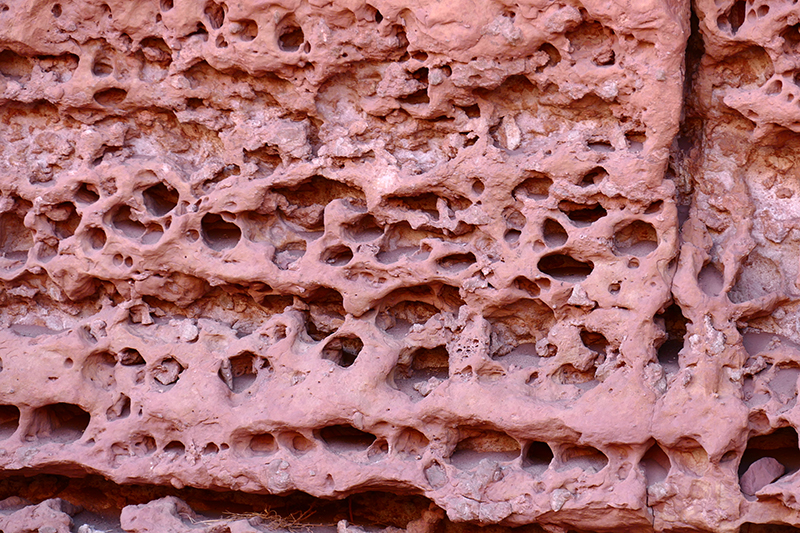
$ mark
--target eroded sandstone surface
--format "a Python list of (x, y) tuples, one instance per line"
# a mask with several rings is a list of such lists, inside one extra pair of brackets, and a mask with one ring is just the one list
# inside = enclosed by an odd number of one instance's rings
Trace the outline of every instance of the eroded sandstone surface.
[[(367, 491), (425, 496), (415, 516), (394, 523), (336, 513), (338, 533), (379, 526), (416, 533), (451, 531), (460, 523), (541, 528), (551, 531), (775, 531), (800, 525), (797, 386), (800, 364), (796, 152), (800, 145), (800, 6), (788, 2), (706, 0), (470, 2), (182, 0), (5, 0), (0, 11), (0, 467), (6, 476), (101, 476), (115, 484), (274, 495), (302, 493), (336, 501)], [(258, 531), (289, 526), (237, 517), (205, 523), (185, 501), (199, 498), (184, 492), (108, 503), (119, 531)], [(51, 490), (22, 494), (15, 483), (0, 491), (0, 526), (11, 531), (80, 531), (72, 518), (93, 498)]]

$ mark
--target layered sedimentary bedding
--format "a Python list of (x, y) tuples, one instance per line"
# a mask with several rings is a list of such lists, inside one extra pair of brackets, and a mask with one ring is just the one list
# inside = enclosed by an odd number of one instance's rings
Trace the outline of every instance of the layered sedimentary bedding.
[[(200, 501), (196, 493), (153, 493), (152, 501), (122, 495), (128, 485), (260, 495), (295, 494), (338, 500), (368, 491), (425, 496), (406, 520), (382, 521), (366, 514), (362, 524), (418, 533), (453, 530), (459, 523), (538, 526), (550, 531), (763, 531), (800, 526), (797, 380), (800, 370), (798, 318), (798, 187), (794, 169), (800, 129), (800, 5), (756, 1), (540, 2), (255, 1), (171, 0), (15, 0), (0, 5), (0, 468), (6, 476), (101, 476), (124, 491), (108, 505), (117, 531), (248, 531), (313, 526), (244, 516), (205, 522), (183, 500)], [(10, 478), (0, 485), (0, 527), (8, 531), (76, 531), (86, 491), (24, 491)], [(341, 533), (358, 533), (351, 510), (330, 514)]]

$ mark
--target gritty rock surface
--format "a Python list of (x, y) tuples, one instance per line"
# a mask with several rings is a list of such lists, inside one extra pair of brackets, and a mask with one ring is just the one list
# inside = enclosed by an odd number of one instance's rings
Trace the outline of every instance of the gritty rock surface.
[[(687, 1), (437, 2), (360, 1), (8, 0), (0, 6), (0, 469), (6, 473), (98, 474), (116, 482), (266, 494), (304, 493), (330, 499), (370, 490), (425, 495), (454, 522), (542, 526), (548, 531), (758, 531), (759, 523), (800, 527), (797, 386), (800, 364), (797, 173), (799, 7), (789, 2), (710, 0)], [(119, 523), (128, 531), (181, 531), (195, 511), (175, 496), (123, 508)], [(426, 533), (442, 519), (433, 509), (406, 529)], [(767, 462), (776, 476), (755, 489), (745, 480)], [(14, 511), (32, 513), (71, 514), (47, 500)]]

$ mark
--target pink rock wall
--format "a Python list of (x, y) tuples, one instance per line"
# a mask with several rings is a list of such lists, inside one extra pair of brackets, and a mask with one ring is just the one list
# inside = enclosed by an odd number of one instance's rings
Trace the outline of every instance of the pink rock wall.
[[(453, 521), (512, 526), (537, 523), (548, 531), (761, 531), (759, 524), (800, 526), (797, 379), (800, 372), (798, 309), (799, 188), (794, 170), (800, 125), (800, 8), (790, 2), (654, 1), (411, 2), (343, 0), (334, 2), (8, 0), (0, 6), (0, 463), (3, 474), (101, 475), (115, 482), (269, 494), (299, 492), (338, 499), (367, 490), (425, 495)], [(148, 531), (154, 516), (179, 514), (183, 501), (161, 500), (122, 512), (124, 531)], [(0, 510), (7, 524), (43, 509), (69, 524), (70, 504), (47, 499), (34, 508), (14, 500)], [(442, 515), (434, 513), (407, 530), (430, 532)]]

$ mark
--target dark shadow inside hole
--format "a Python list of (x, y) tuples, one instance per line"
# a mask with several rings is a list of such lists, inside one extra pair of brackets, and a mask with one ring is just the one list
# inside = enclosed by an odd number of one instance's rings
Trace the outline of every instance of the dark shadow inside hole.
[(585, 280), (589, 276), (593, 270), (593, 263), (590, 261), (583, 262), (575, 259), (568, 255), (562, 254), (550, 254), (541, 258), (538, 264), (538, 269), (543, 273), (557, 280), (575, 283)]
[(337, 337), (329, 341), (323, 349), (321, 353), (322, 358), (332, 361), (342, 367), (350, 367), (354, 362), (363, 348), (363, 343), (358, 337), (352, 336), (347, 336), (343, 337)]
[(181, 374), (185, 369), (185, 367), (173, 357), (167, 357), (154, 367), (152, 373), (155, 381), (164, 387), (170, 388), (172, 386), (178, 381)]
[(278, 198), (279, 209), (285, 214), (287, 220), (301, 226), (309, 231), (322, 231), (324, 227), (324, 209), (328, 204), (337, 199), (346, 199), (352, 207), (366, 208), (364, 193), (360, 189), (318, 175), (314, 175), (301, 183), (290, 187), (276, 188), (272, 191), (284, 198)]
[(216, 30), (221, 28), (224, 22), (225, 14), (224, 10), (222, 6), (210, 0), (206, 5), (204, 12), (211, 27)]
[(30, 426), (28, 428), (26, 438), (30, 440), (44, 440), (62, 443), (67, 443), (79, 440), (83, 435), (91, 420), (90, 414), (77, 405), (65, 403), (58, 403), (37, 408), (33, 413)]
[(549, 43), (544, 43), (539, 47), (539, 51), (544, 52), (548, 55), (548, 59), (546, 64), (544, 66), (537, 68), (537, 72), (542, 70), (545, 68), (554, 66), (561, 61), (561, 55), (556, 47)]
[(189, 38), (196, 36), (200, 37), (203, 41), (208, 41), (208, 32), (205, 26), (201, 22), (197, 22), (195, 31), (187, 35), (186, 37)]
[(539, 475), (547, 470), (554, 458), (553, 452), (549, 445), (545, 442), (533, 441), (528, 445), (524, 455), (522, 464), (524, 469), (535, 475)]
[(443, 269), (454, 273), (461, 272), (477, 262), (475, 255), (470, 252), (469, 253), (453, 254), (440, 258), (436, 263)]
[(658, 361), (664, 370), (666, 374), (675, 374), (679, 369), (679, 354), (684, 346), (684, 339), (686, 335), (688, 321), (684, 316), (680, 307), (676, 303), (672, 303), (662, 314), (656, 316), (656, 321), (663, 320), (667, 337), (663, 344), (659, 347), (657, 353)]
[(476, 118), (480, 118), (481, 115), (479, 106), (476, 104), (460, 108), (464, 111), (468, 118), (472, 119)]
[(74, 199), (79, 203), (87, 204), (91, 204), (97, 201), (100, 197), (94, 185), (86, 183), (81, 183), (78, 189), (75, 194)]
[[(798, 449), (798, 435), (794, 427), (782, 427), (766, 435), (753, 437), (749, 440), (738, 469), (742, 491), (746, 494), (752, 496), (764, 486), (786, 475), (792, 474), (800, 470), (800, 449)], [(766, 458), (771, 458), (772, 464), (783, 467), (773, 471), (770, 467), (764, 468), (753, 468), (753, 472), (747, 473), (756, 462), (763, 463)], [(767, 476), (763, 470), (769, 471), (772, 475)], [(763, 472), (756, 473), (756, 469)]]
[(749, 522), (743, 524), (738, 531), (740, 533), (797, 533), (798, 529), (797, 527), (789, 525), (777, 524), (758, 524)]
[(19, 425), (20, 415), (19, 408), (13, 405), (0, 405), (0, 440), (6, 439), (12, 436), (17, 430)]
[(258, 26), (255, 21), (250, 19), (242, 20), (236, 22), (240, 25), (240, 29), (238, 33), (239, 38), (244, 42), (248, 42), (252, 41), (257, 37), (258, 33)]
[(610, 142), (606, 141), (596, 141), (592, 142), (588, 142), (587, 145), (590, 150), (603, 153), (609, 153), (615, 151), (613, 147)]
[(562, 384), (574, 385), (579, 389), (584, 391), (589, 390), (597, 386), (598, 382), (595, 376), (595, 370), (593, 366), (588, 370), (581, 370), (570, 364), (565, 364), (560, 367), (554, 375), (556, 382)]
[(520, 276), (514, 279), (513, 286), (517, 289), (523, 291), (528, 295), (534, 297), (538, 297), (541, 291), (539, 284), (523, 276)]
[(141, 237), (145, 231), (145, 226), (140, 222), (132, 218), (132, 211), (130, 207), (124, 204), (114, 211), (111, 217), (111, 223), (114, 228), (122, 233), (127, 237), (133, 239)]
[(746, 15), (747, 5), (745, 0), (738, 0), (731, 6), (730, 10), (719, 18), (718, 23), (721, 29), (729, 29), (734, 36), (736, 34), (746, 20)]
[(379, 327), (391, 335), (399, 337), (405, 336), (414, 324), (424, 324), (434, 315), (439, 312), (438, 308), (431, 304), (423, 301), (416, 300), (414, 294), (408, 294), (408, 300), (398, 302), (379, 313), (376, 323)]
[(600, 356), (605, 357), (610, 342), (601, 333), (587, 330), (582, 330), (580, 333), (580, 337), (582, 342), (586, 347), (595, 352)]
[(81, 221), (81, 217), (77, 212), (75, 206), (70, 202), (64, 202), (54, 207), (54, 212), (58, 212), (58, 219), (54, 221), (54, 232), (59, 239), (65, 239), (74, 235)]
[(28, 252), (33, 245), (33, 237), (31, 232), (24, 224), (24, 217), (14, 212), (8, 212), (0, 214), (0, 255), (8, 260), (24, 262), (27, 258)]
[(319, 436), (330, 450), (337, 454), (348, 453), (355, 453), (367, 450), (376, 439), (375, 435), (359, 430), (349, 425), (335, 425), (319, 429)]
[(117, 401), (112, 406), (107, 409), (106, 414), (107, 420), (110, 421), (127, 418), (131, 412), (131, 398), (124, 394), (121, 394)]
[(93, 75), (99, 77), (105, 77), (113, 73), (113, 66), (109, 57), (103, 54), (96, 56), (92, 64), (91, 70)]
[(606, 215), (607, 211), (599, 204), (579, 204), (568, 201), (561, 201), (558, 206), (560, 211), (566, 214), (568, 218), (572, 221), (575, 226), (582, 227), (590, 225)]
[(345, 226), (345, 235), (351, 240), (358, 242), (369, 242), (375, 240), (383, 235), (383, 230), (372, 215), (365, 215), (358, 220)]
[(165, 215), (171, 211), (177, 206), (179, 199), (178, 193), (173, 189), (168, 187), (163, 183), (159, 183), (150, 187), (143, 191), (143, 200), (148, 211), (155, 216), (161, 216)]
[(218, 251), (234, 248), (238, 243), (241, 237), (241, 229), (235, 224), (225, 221), (220, 215), (209, 213), (202, 218), (201, 224), (203, 239), (206, 245), (211, 248)]
[(642, 152), (644, 144), (646, 140), (646, 136), (643, 132), (633, 131), (625, 134), (626, 139), (628, 143), (628, 147), (631, 152)]
[(321, 257), (322, 261), (333, 266), (343, 266), (348, 264), (353, 259), (353, 252), (347, 247), (343, 245), (339, 245), (326, 250)]
[(281, 270), (287, 270), (297, 263), (305, 254), (307, 247), (307, 243), (304, 241), (298, 241), (296, 242), (291, 242), (276, 248), (272, 261)]
[(552, 218), (547, 218), (543, 225), (542, 232), (543, 238), (548, 247), (558, 247), (564, 245), (568, 239), (568, 234), (561, 224)]
[(432, 220), (439, 220), (439, 213), (437, 203), (439, 198), (436, 194), (430, 193), (423, 193), (416, 196), (408, 197), (399, 197), (395, 196), (387, 198), (390, 206), (395, 207), (423, 212), (428, 215)]
[(168, 454), (178, 455), (179, 456), (185, 454), (185, 446), (182, 442), (178, 441), (170, 441), (164, 448), (164, 452)]
[(667, 477), (671, 467), (671, 463), (668, 456), (658, 444), (654, 442), (644, 455), (640, 463), (642, 469), (648, 486), (664, 481)]
[[(343, 324), (346, 312), (343, 306), (343, 297), (338, 291), (325, 287), (320, 287), (312, 292), (305, 300), (308, 305), (308, 310), (309, 317), (306, 321), (306, 331), (311, 338), (316, 341), (321, 341), (335, 331)], [(291, 304), (291, 298), (288, 303)]]
[(147, 364), (139, 351), (133, 348), (125, 348), (119, 352), (119, 361), (121, 365), (126, 366), (139, 366)]
[(107, 240), (107, 236), (103, 230), (99, 228), (89, 228), (86, 232), (86, 242), (92, 250), (99, 250), (103, 248)]
[(398, 99), (402, 104), (413, 105), (422, 105), (430, 103), (430, 99), (427, 92), (427, 89), (421, 89), (411, 94)]
[(596, 167), (583, 176), (583, 177), (579, 185), (583, 187), (587, 187), (593, 185), (597, 185), (604, 179), (608, 176), (608, 172), (604, 168), (600, 167)]
[(294, 52), (298, 51), (305, 41), (305, 37), (303, 31), (299, 26), (290, 24), (284, 27), (281, 31), (278, 38), (278, 43), (281, 50), (287, 52)]

